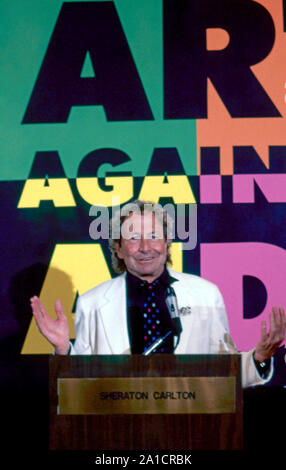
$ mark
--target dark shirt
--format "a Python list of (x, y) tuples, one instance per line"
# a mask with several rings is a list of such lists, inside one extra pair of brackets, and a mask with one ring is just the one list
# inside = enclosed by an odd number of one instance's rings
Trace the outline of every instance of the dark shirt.
[[(167, 287), (177, 280), (170, 276), (166, 268), (159, 278), (151, 283), (140, 279), (128, 272), (126, 277), (127, 293), (127, 317), (129, 337), (132, 354), (141, 354), (148, 345), (153, 343), (157, 338), (164, 335), (173, 328), (168, 309), (165, 301), (167, 293)], [(172, 332), (165, 340), (154, 352), (159, 353), (173, 353), (174, 349), (174, 335)], [(148, 322), (149, 320), (154, 329), (154, 334), (149, 329)], [(147, 315), (153, 316), (156, 321), (153, 323), (152, 319), (148, 319)], [(147, 308), (155, 304), (154, 312)]]

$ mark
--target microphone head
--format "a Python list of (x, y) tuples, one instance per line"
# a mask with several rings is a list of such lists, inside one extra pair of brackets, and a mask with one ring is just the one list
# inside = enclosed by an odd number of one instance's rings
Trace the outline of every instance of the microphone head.
[(173, 326), (174, 334), (178, 336), (182, 331), (182, 327), (180, 318), (179, 317), (179, 312), (176, 295), (174, 290), (170, 285), (167, 289), (167, 295), (165, 300), (172, 322)]
[(171, 286), (167, 288), (167, 294), (166, 299), (165, 299), (168, 310), (172, 319), (175, 318), (179, 317), (179, 312), (176, 295), (174, 290)]

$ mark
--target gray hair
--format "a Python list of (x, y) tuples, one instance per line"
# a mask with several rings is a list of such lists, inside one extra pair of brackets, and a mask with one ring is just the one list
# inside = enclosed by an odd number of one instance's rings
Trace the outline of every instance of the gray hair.
[(172, 265), (170, 250), (173, 228), (173, 220), (168, 213), (161, 205), (150, 201), (135, 200), (134, 202), (128, 203), (116, 212), (110, 222), (110, 229), (109, 248), (111, 252), (111, 256), (112, 266), (115, 272), (122, 274), (127, 269), (123, 259), (118, 258), (117, 253), (117, 247), (121, 240), (121, 227), (126, 218), (132, 213), (139, 213), (143, 214), (145, 211), (152, 212), (157, 216), (162, 223), (164, 238), (168, 241), (167, 246), (167, 251), (166, 264)]

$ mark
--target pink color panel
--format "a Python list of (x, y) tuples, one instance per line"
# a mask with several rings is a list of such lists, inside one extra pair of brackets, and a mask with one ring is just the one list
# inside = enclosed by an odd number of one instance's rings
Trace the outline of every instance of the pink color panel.
[[(259, 339), (260, 333), (261, 321), (266, 319), (269, 327), (269, 314), (273, 306), (279, 306), (286, 307), (286, 250), (277, 246), (269, 244), (251, 242), (253, 243), (232, 243), (210, 244), (201, 244), (201, 276), (217, 284), (224, 298), (228, 316), (231, 334), (236, 345), (239, 350), (248, 350), (254, 347)], [(248, 275), (256, 277), (265, 284), (267, 292), (267, 303), (263, 312), (253, 319), (243, 319), (243, 286), (242, 279), (243, 275)]]

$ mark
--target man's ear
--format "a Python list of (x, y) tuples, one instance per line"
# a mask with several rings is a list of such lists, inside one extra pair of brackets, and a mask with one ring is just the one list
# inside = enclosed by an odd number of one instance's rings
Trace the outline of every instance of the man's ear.
[(123, 259), (123, 257), (121, 253), (121, 246), (120, 241), (116, 241), (115, 244), (115, 248), (117, 256), (119, 259)]

